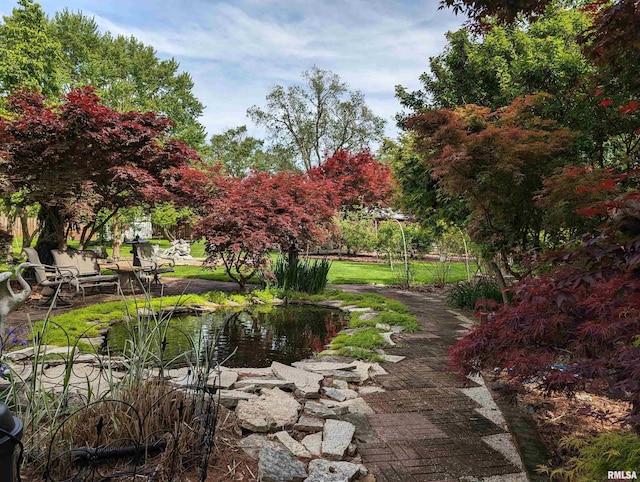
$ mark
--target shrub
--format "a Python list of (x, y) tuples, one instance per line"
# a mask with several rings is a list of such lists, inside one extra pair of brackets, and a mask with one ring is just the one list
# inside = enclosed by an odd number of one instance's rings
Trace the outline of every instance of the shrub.
[(578, 482), (588, 482), (608, 479), (608, 471), (637, 471), (640, 466), (640, 440), (637, 435), (631, 432), (615, 431), (601, 433), (589, 439), (567, 438), (563, 439), (560, 444), (561, 448), (568, 449), (579, 452), (576, 456), (571, 458), (566, 467), (554, 470), (544, 467), (539, 471), (549, 474), (553, 480), (562, 479)]
[(489, 278), (483, 277), (464, 282), (460, 282), (452, 287), (447, 296), (447, 304), (454, 308), (472, 310), (476, 308), (478, 300), (493, 300), (498, 303), (502, 303), (502, 293), (496, 282)]

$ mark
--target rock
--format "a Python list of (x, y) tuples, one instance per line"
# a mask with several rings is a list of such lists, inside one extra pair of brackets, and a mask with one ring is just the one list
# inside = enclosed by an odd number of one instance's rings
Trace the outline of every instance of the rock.
[(348, 411), (347, 407), (341, 406), (341, 402), (333, 401), (335, 400), (324, 399), (320, 399), (320, 403), (321, 403), (326, 407), (330, 409), (331, 409), (331, 411), (337, 415), (340, 415), (348, 413)]
[(240, 400), (245, 401), (257, 400), (259, 396), (242, 391), (232, 390), (223, 390), (225, 389), (217, 391), (220, 397), (220, 403), (227, 408), (235, 408)]
[(323, 456), (331, 460), (341, 460), (350, 444), (355, 432), (355, 426), (348, 422), (330, 419), (325, 422), (323, 433), (322, 452)]
[(337, 414), (332, 410), (327, 407), (321, 403), (313, 402), (309, 401), (305, 403), (304, 413), (310, 416), (319, 418), (324, 419), (336, 418)]
[(304, 398), (318, 398), (319, 394), (320, 384), (324, 377), (321, 375), (297, 368), (291, 367), (277, 362), (273, 362), (271, 368), (276, 376), (281, 379), (293, 382)]
[(343, 307), (342, 308), (343, 310), (348, 312), (369, 313), (374, 311), (372, 308), (368, 307), (359, 307), (355, 305), (351, 305)]
[[(18, 361), (33, 358), (35, 353), (35, 348), (31, 346), (22, 349), (9, 352), (3, 354), (3, 358), (13, 361)], [(63, 347), (51, 345), (40, 345), (39, 356), (50, 355), (54, 354), (59, 355), (65, 355), (69, 356), (72, 347)]]
[(333, 381), (332, 385), (336, 388), (345, 390), (350, 388), (347, 382), (343, 380), (333, 380)]
[(352, 363), (324, 362), (318, 362), (300, 361), (292, 363), (292, 366), (301, 369), (313, 372), (319, 372), (335, 370), (354, 370), (356, 366)]
[(276, 438), (290, 451), (293, 456), (300, 458), (311, 458), (312, 454), (299, 442), (292, 438), (287, 431), (281, 431), (274, 434), (275, 439)]
[(305, 432), (315, 432), (322, 431), (324, 426), (324, 421), (323, 419), (307, 415), (304, 412), (298, 421), (294, 426), (294, 429), (298, 431)]
[(362, 395), (366, 395), (374, 393), (385, 392), (383, 388), (375, 386), (363, 386), (358, 389), (359, 394), (362, 396)]
[(379, 312), (371, 311), (372, 312), (367, 312), (360, 315), (359, 319), (362, 321), (368, 321), (376, 318), (379, 314)]
[(368, 471), (362, 464), (355, 464), (348, 462), (329, 461), (324, 459), (315, 459), (310, 462), (308, 466), (309, 475), (310, 479), (315, 481), (332, 480), (334, 479), (327, 479), (317, 478), (311, 479), (311, 477), (316, 477), (320, 475), (339, 475), (344, 478), (334, 480), (343, 480), (348, 482), (356, 479), (356, 477), (367, 475)]
[(355, 368), (355, 372), (359, 377), (358, 383), (362, 383), (370, 378), (370, 369), (372, 365), (370, 363), (366, 363), (361, 361), (354, 361)]
[(273, 372), (269, 366), (265, 368), (230, 368), (230, 370), (236, 372), (241, 377), (267, 377), (269, 378), (274, 376)]
[(342, 474), (336, 473), (330, 473), (316, 472), (308, 477), (304, 482), (349, 482), (348, 478)]
[(325, 395), (331, 398), (340, 402), (350, 399), (358, 398), (358, 393), (352, 390), (346, 389), (343, 390), (334, 388), (325, 388)]
[[(326, 377), (332, 377), (333, 379), (342, 380), (347, 382), (358, 383), (361, 381), (361, 375), (355, 371), (337, 370), (324, 370), (318, 373)], [(356, 368), (355, 366), (350, 370), (354, 370)]]
[(301, 405), (295, 400), (293, 396), (284, 392), (277, 388), (269, 390), (263, 390), (261, 395), (257, 400), (251, 401), (239, 401), (237, 405), (236, 412), (241, 427), (254, 432), (267, 432), (277, 428), (289, 425), (293, 425), (298, 419), (298, 415)]
[(364, 415), (370, 415), (376, 413), (367, 403), (364, 399), (359, 397), (353, 399), (344, 401), (339, 404), (339, 407), (346, 408), (349, 413), (352, 413)]
[(391, 338), (394, 333), (393, 331), (388, 331), (390, 332), (380, 332), (380, 334), (390, 346), (395, 346), (397, 345)]
[(259, 455), (261, 449), (267, 446), (274, 448), (278, 448), (278, 443), (267, 439), (266, 435), (252, 434), (238, 441), (237, 444), (247, 454), (254, 459), (258, 459)]
[(302, 482), (307, 478), (307, 474), (304, 464), (293, 457), (292, 455), (284, 451), (267, 446), (260, 450), (258, 467), (259, 471), (258, 480), (261, 482)]
[(344, 391), (334, 388), (326, 388), (325, 387), (324, 392), (327, 397), (331, 398), (340, 402), (344, 401), (348, 398), (347, 397), (343, 392)]
[(384, 323), (377, 323), (375, 326), (376, 329), (387, 331), (391, 331), (391, 325)]
[(211, 373), (208, 378), (207, 383), (207, 387), (216, 388), (229, 389), (237, 381), (238, 377), (238, 373), (227, 368), (221, 368), (219, 374), (217, 370)]
[(256, 391), (263, 388), (276, 388), (293, 390), (295, 387), (294, 383), (285, 380), (265, 378), (245, 378), (236, 382), (235, 381), (233, 388), (236, 389), (248, 389), (249, 387), (253, 387), (253, 389), (248, 391)]
[(379, 354), (384, 362), (393, 363), (397, 363), (405, 359), (406, 358), (405, 356), (393, 355), (386, 354), (383, 350), (381, 354), (380, 352)]
[(372, 376), (385, 375), (389, 373), (381, 367), (379, 363), (373, 363), (369, 368), (369, 375)]
[(304, 437), (301, 442), (306, 449), (315, 457), (321, 457), (322, 436), (322, 432), (316, 432), (318, 433), (311, 434)]
[(325, 300), (315, 303), (320, 306), (324, 306), (336, 308), (341, 308), (343, 303), (339, 300)]

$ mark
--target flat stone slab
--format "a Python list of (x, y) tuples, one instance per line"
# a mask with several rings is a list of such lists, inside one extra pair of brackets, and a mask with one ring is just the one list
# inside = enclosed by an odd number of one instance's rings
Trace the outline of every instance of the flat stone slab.
[(370, 394), (375, 393), (385, 392), (386, 390), (380, 387), (376, 386), (364, 386), (358, 388), (358, 391), (361, 396)]
[(358, 397), (358, 393), (352, 390), (348, 389), (326, 388), (325, 391), (325, 395), (337, 401), (341, 402), (347, 400), (353, 399)]
[(246, 401), (257, 400), (258, 396), (253, 394), (241, 391), (233, 390), (226, 390), (222, 389), (217, 392), (220, 397), (220, 403), (227, 408), (235, 408), (239, 401)]
[(304, 398), (318, 398), (319, 394), (320, 384), (325, 376), (297, 368), (288, 366), (277, 362), (273, 362), (271, 368), (276, 376), (281, 379), (293, 382)]
[(320, 372), (330, 370), (354, 370), (356, 366), (352, 363), (324, 362), (309, 362), (301, 361), (292, 363), (292, 366), (297, 368), (302, 369), (313, 372)]
[[(35, 348), (31, 346), (22, 349), (9, 352), (3, 354), (3, 358), (13, 361), (18, 361), (33, 358), (35, 354)], [(51, 345), (41, 345), (39, 352), (39, 356), (55, 354), (60, 355), (65, 355), (69, 356), (71, 351), (71, 347), (63, 347)]]
[(242, 400), (237, 403), (236, 413), (240, 426), (248, 430), (255, 432), (268, 432), (280, 427), (294, 424), (298, 418), (298, 413), (301, 407), (294, 397), (276, 388), (269, 390), (263, 390), (261, 395), (257, 400), (249, 401)]
[(238, 373), (227, 368), (222, 368), (219, 373), (215, 371), (209, 375), (207, 382), (208, 387), (216, 388), (229, 389), (238, 379)]
[(228, 369), (237, 373), (242, 377), (266, 377), (271, 378), (274, 376), (273, 372), (270, 367), (258, 368), (250, 368), (252, 367), (245, 368), (239, 367), (241, 368), (230, 368)]
[(237, 444), (246, 453), (253, 459), (258, 459), (261, 449), (267, 446), (274, 448), (278, 448), (278, 443), (270, 440), (264, 435), (257, 434), (250, 434), (250, 435), (238, 441)]
[(274, 434), (274, 437), (279, 440), (282, 445), (290, 451), (293, 456), (300, 458), (312, 458), (312, 455), (302, 444), (291, 437), (287, 431), (281, 431)]
[(355, 426), (348, 422), (328, 419), (325, 423), (323, 431), (322, 453), (325, 458), (332, 460), (341, 460), (344, 456), (351, 443), (355, 430)]
[(384, 339), (390, 346), (396, 346), (397, 344), (393, 341), (392, 336), (394, 334), (396, 334), (392, 331), (388, 331), (390, 332), (380, 332), (380, 334)]
[(348, 411), (346, 407), (341, 406), (341, 402), (338, 402), (334, 400), (326, 399), (321, 399), (318, 401), (337, 415), (342, 415), (348, 413)]
[(304, 409), (304, 413), (310, 416), (319, 418), (324, 419), (336, 418), (337, 416), (336, 412), (335, 412), (321, 403), (310, 401), (306, 401)]
[(301, 442), (304, 446), (313, 456), (317, 457), (321, 457), (322, 437), (322, 432), (316, 432), (316, 433), (308, 435), (303, 438)]
[(360, 383), (362, 378), (360, 374), (355, 371), (357, 367), (353, 366), (350, 371), (344, 370), (324, 370), (319, 373), (324, 377), (330, 377), (348, 382), (355, 383)]
[(344, 390), (349, 389), (349, 386), (347, 382), (343, 380), (334, 379), (332, 383), (332, 386), (335, 388), (342, 389)]
[(333, 461), (322, 459), (315, 459), (310, 462), (308, 466), (309, 476), (310, 478), (306, 480), (320, 481), (327, 480), (318, 476), (340, 475), (343, 479), (335, 479), (338, 480), (343, 480), (348, 482), (354, 480), (358, 477), (366, 476), (368, 472), (364, 465), (347, 462)]
[(339, 406), (347, 409), (348, 413), (358, 414), (363, 415), (370, 415), (376, 413), (368, 404), (363, 398), (358, 397), (358, 398), (351, 399), (340, 403)]
[(307, 473), (305, 469), (305, 465), (286, 451), (267, 446), (260, 451), (258, 466), (259, 470), (258, 480), (262, 482), (303, 482), (307, 477)]
[(387, 353), (383, 353), (379, 355), (381, 356), (381, 357), (384, 362), (393, 363), (397, 363), (405, 359), (407, 357), (403, 356), (386, 354)]
[(294, 429), (301, 432), (322, 432), (324, 425), (324, 420), (321, 418), (310, 416), (304, 413), (303, 413), (298, 421), (294, 426)]
[(251, 391), (256, 391), (265, 388), (269, 389), (273, 388), (288, 389), (292, 390), (296, 387), (294, 383), (286, 380), (265, 378), (246, 378), (236, 381), (233, 385), (233, 389), (246, 389), (251, 388)]

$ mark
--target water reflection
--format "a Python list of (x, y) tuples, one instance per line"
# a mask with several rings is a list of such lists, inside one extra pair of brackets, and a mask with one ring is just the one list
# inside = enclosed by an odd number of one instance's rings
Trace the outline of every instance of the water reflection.
[[(262, 307), (241, 311), (221, 311), (195, 316), (172, 319), (166, 331), (165, 343), (158, 342), (159, 347), (164, 345), (163, 359), (168, 360), (178, 358), (183, 352), (193, 351), (190, 339), (201, 340), (198, 357), (206, 357), (212, 350), (215, 359), (222, 361), (236, 350), (235, 354), (225, 363), (226, 366), (265, 367), (276, 361), (288, 364), (314, 355), (322, 351), (324, 347), (347, 324), (342, 312), (322, 307), (297, 305), (284, 307)], [(128, 339), (135, 335), (135, 331), (122, 324), (112, 326), (107, 338), (109, 349), (113, 351), (121, 351)]]

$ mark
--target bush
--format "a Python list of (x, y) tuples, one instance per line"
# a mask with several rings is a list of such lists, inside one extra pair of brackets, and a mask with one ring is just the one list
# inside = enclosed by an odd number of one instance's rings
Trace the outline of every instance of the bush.
[(498, 303), (502, 303), (502, 293), (496, 282), (489, 278), (482, 277), (465, 282), (460, 282), (452, 287), (447, 296), (447, 304), (451, 307), (461, 309), (475, 310), (478, 300), (492, 300)]
[(325, 259), (319, 260), (302, 259), (297, 259), (295, 264), (290, 264), (288, 260), (284, 257), (280, 257), (276, 260), (273, 272), (276, 279), (277, 287), (287, 291), (297, 291), (310, 294), (316, 294), (322, 292), (326, 286), (328, 279), (328, 273), (331, 266), (331, 262)]
[(609, 471), (637, 471), (640, 466), (640, 440), (637, 435), (631, 432), (612, 431), (599, 434), (590, 439), (566, 438), (562, 440), (561, 447), (579, 452), (577, 456), (571, 458), (567, 467), (554, 470), (544, 467), (539, 471), (548, 473), (553, 480), (569, 480), (577, 482), (588, 482), (598, 480), (607, 480)]

